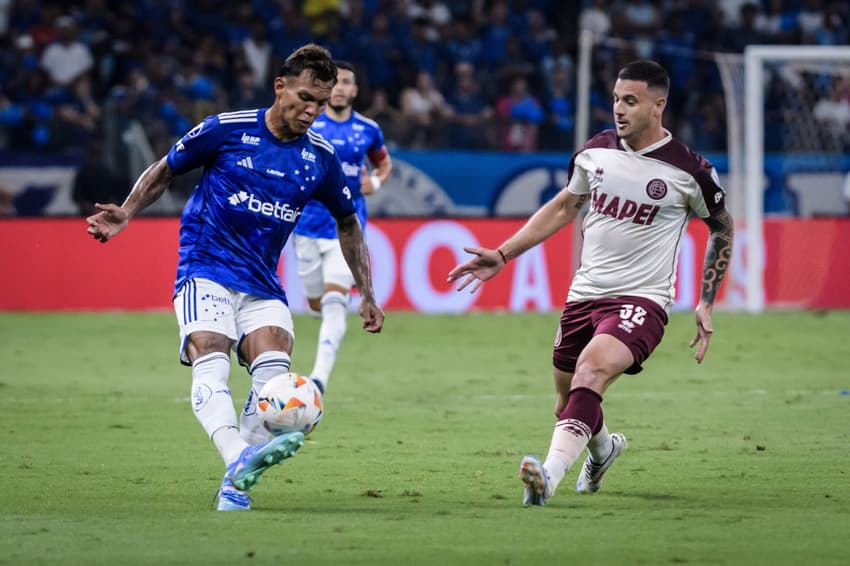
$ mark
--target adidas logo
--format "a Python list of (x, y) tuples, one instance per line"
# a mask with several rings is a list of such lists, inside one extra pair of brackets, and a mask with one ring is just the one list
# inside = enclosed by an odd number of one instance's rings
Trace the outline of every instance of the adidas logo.
[(228, 199), (231, 205), (235, 206), (243, 202), (249, 198), (247, 192), (243, 191), (238, 192), (240, 193), (236, 193), (230, 196)]
[(301, 155), (302, 159), (314, 163), (316, 160), (316, 155), (310, 152), (306, 149), (302, 149)]
[(244, 158), (237, 161), (237, 165), (240, 166), (250, 169), (253, 169), (253, 163), (251, 158), (250, 156)]

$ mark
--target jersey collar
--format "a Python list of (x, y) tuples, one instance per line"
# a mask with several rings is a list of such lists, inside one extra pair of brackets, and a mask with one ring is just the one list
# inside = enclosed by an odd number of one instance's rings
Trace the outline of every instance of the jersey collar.
[(670, 142), (672, 139), (672, 135), (670, 131), (665, 128), (664, 130), (665, 136), (657, 142), (637, 151), (633, 150), (626, 142), (623, 138), (620, 138), (620, 145), (625, 151), (641, 155), (649, 153), (656, 150)]

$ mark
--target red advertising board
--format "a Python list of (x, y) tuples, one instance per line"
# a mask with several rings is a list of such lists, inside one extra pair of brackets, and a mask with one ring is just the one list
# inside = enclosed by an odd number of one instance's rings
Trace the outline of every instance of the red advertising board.
[[(128, 230), (106, 245), (94, 241), (86, 232), (83, 219), (19, 219), (0, 221), (0, 263), (4, 270), (0, 282), (0, 310), (125, 310), (170, 309), (172, 285), (176, 267), (178, 219), (135, 219)], [(559, 310), (565, 298), (571, 274), (573, 242), (571, 229), (566, 229), (510, 263), (507, 269), (473, 295), (457, 291), (445, 281), (450, 267), (467, 257), (463, 246), (495, 246), (521, 226), (523, 220), (497, 219), (406, 220), (376, 219), (370, 222), (368, 235), (377, 298), (386, 309), (431, 312), (461, 312), (471, 310)], [(827, 308), (850, 308), (850, 255), (843, 246), (850, 238), (850, 219), (816, 220), (776, 219), (765, 222), (766, 265), (765, 270), (765, 294), (768, 307)], [(677, 288), (679, 299), (676, 308), (691, 309), (698, 299), (706, 230), (701, 221), (693, 221), (682, 243)], [(303, 310), (304, 301), (292, 254), (287, 249), (279, 267), (294, 311)], [(725, 284), (721, 299), (738, 291), (742, 284), (737, 275)]]

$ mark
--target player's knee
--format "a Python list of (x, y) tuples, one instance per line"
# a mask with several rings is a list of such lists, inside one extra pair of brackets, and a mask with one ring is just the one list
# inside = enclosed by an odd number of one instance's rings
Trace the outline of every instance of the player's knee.
[(615, 377), (605, 363), (591, 359), (580, 361), (571, 382), (571, 389), (580, 388), (587, 388), (598, 392), (604, 390), (610, 380)]
[(325, 293), (322, 297), (320, 303), (322, 308), (332, 305), (341, 306), (347, 310), (348, 304), (348, 295), (338, 290), (333, 290)]
[(214, 352), (229, 352), (232, 342), (227, 336), (212, 332), (193, 332), (187, 337), (186, 344), (186, 353), (189, 359), (193, 361), (201, 357)]

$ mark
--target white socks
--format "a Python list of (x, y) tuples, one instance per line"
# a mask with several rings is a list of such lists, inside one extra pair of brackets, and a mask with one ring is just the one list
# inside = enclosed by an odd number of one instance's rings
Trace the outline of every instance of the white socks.
[(278, 375), (289, 372), (291, 360), (289, 355), (282, 351), (268, 351), (262, 353), (255, 358), (249, 369), (252, 379), (252, 386), (240, 417), (240, 433), (243, 440), (250, 444), (258, 444), (268, 440), (269, 434), (262, 425), (257, 412), (257, 402), (259, 393), (264, 385), (272, 378)]
[(226, 464), (233, 462), (247, 445), (240, 437), (237, 427), (235, 412), (230, 391), (227, 386), (230, 368), (230, 358), (228, 354), (220, 352), (214, 352), (200, 357), (193, 362), (192, 369), (192, 380), (191, 403), (196, 417), (215, 445)]
[(599, 463), (604, 462), (610, 454), (613, 448), (611, 436), (605, 423), (603, 422), (602, 427), (599, 432), (592, 436), (588, 443), (588, 451), (594, 463)]
[(574, 419), (564, 419), (556, 423), (554, 429), (549, 451), (543, 465), (548, 475), (547, 491), (546, 496), (551, 497), (566, 473), (579, 456), (587, 444), (591, 436), (591, 431), (584, 422)]
[(325, 294), (321, 300), (321, 308), (322, 322), (320, 327), (316, 357), (313, 369), (310, 376), (320, 381), (325, 390), (335, 362), (337, 351), (346, 332), (348, 301), (347, 295), (336, 291), (332, 291)]

